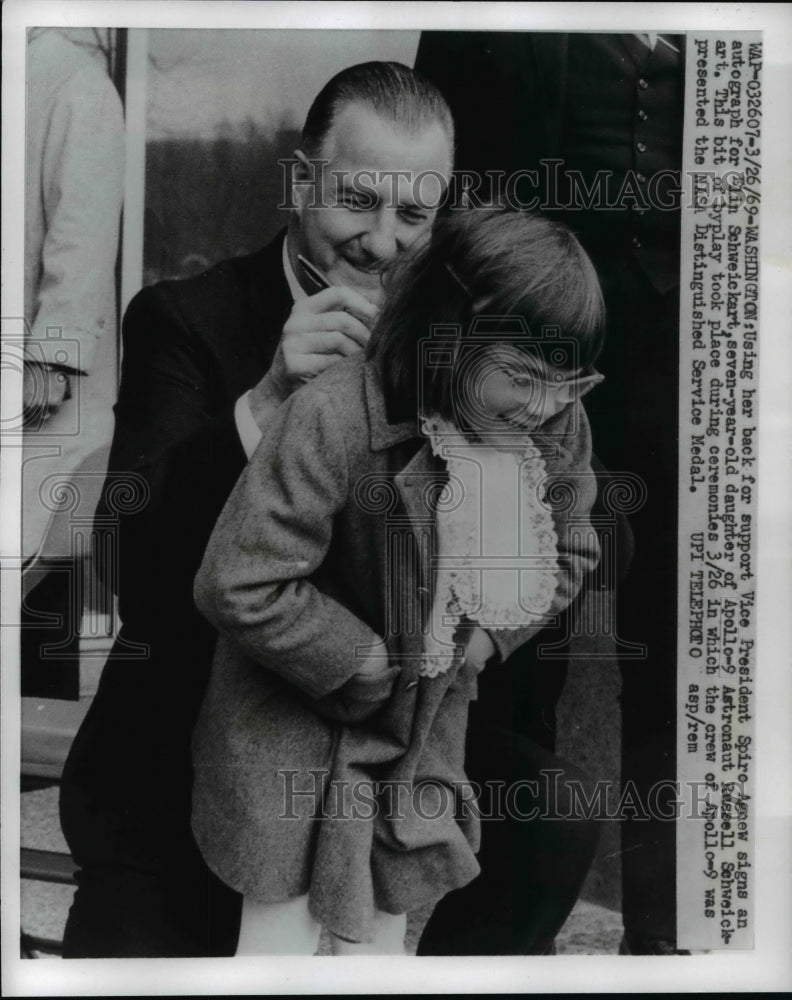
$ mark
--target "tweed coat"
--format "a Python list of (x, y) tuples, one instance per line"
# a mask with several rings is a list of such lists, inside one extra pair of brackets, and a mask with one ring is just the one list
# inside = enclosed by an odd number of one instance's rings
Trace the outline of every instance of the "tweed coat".
[[(464, 784), (463, 755), (468, 706), (476, 691), (476, 670), (463, 663), (434, 678), (419, 676), (422, 629), (432, 597), (433, 497), (445, 471), (412, 422), (389, 424), (379, 379), (371, 364), (358, 357), (340, 363), (289, 398), (254, 454), (219, 518), (195, 583), (196, 604), (221, 633), (208, 690), (194, 734), (193, 832), (208, 865), (234, 889), (261, 900), (277, 901), (308, 893), (311, 913), (334, 933), (349, 940), (367, 940), (374, 907), (397, 914), (431, 903), (477, 875), (478, 821)], [(545, 456), (550, 481), (574, 478), (573, 501), (554, 515), (560, 564), (554, 612), (570, 602), (599, 555), (595, 532), (580, 530), (593, 504), (597, 486), (590, 472), (590, 439), (583, 409), (574, 405), (553, 418), (555, 436)], [(383, 637), (389, 660), (372, 676), (356, 676), (356, 660)], [(538, 626), (492, 632), (501, 660), (537, 632)]]

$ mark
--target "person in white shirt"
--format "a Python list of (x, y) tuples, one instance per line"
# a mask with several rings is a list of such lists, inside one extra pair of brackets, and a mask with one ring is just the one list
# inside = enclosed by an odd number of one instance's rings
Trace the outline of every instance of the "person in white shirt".
[(64, 402), (70, 379), (92, 373), (99, 338), (115, 338), (115, 268), (124, 180), (124, 123), (120, 97), (102, 65), (88, 51), (55, 29), (31, 29), (28, 36), (27, 77), (25, 232), (25, 316), (27, 327), (23, 389), (23, 403), (29, 425), (40, 425)]

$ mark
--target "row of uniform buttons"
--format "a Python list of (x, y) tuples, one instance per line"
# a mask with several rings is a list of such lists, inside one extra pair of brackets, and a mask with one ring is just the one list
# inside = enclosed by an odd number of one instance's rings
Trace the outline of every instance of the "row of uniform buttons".
[[(648, 117), (647, 113), (643, 109), (639, 109), (637, 113), (639, 121), (646, 121)], [(649, 87), (648, 82), (643, 78), (638, 79), (638, 85), (641, 90), (645, 90)], [(647, 147), (645, 143), (639, 141), (636, 144), (636, 148), (639, 153), (645, 152)], [(632, 241), (632, 246), (636, 249), (640, 249), (642, 244), (638, 237), (633, 237)], [(647, 180), (644, 174), (638, 172), (635, 177), (639, 183), (643, 183)], [(644, 215), (645, 209), (633, 205), (633, 210), (636, 215)]]
[[(638, 79), (638, 85), (640, 89), (645, 90), (649, 87), (648, 82), (643, 78)], [(637, 113), (639, 120), (646, 121), (648, 117), (647, 113), (643, 109), (639, 109)], [(646, 149), (646, 145), (641, 142), (637, 142), (637, 148), (639, 152), (644, 152)], [(643, 178), (639, 173), (638, 179), (639, 181)]]

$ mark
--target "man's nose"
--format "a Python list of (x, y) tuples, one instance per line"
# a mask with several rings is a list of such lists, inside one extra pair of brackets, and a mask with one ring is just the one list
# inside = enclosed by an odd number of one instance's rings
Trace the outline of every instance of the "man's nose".
[(369, 225), (361, 240), (362, 246), (371, 257), (377, 260), (391, 260), (396, 254), (399, 248), (397, 238), (397, 221), (395, 211), (383, 206), (380, 210), (372, 214), (369, 220)]

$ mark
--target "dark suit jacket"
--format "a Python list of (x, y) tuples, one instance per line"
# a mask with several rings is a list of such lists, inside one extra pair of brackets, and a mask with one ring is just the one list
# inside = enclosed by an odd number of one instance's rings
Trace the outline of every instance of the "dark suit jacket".
[(64, 772), (61, 806), (64, 831), (78, 863), (102, 862), (123, 855), (145, 863), (184, 849), (177, 836), (189, 835), (190, 735), (208, 676), (216, 634), (196, 610), (192, 596), (193, 582), (215, 521), (246, 461), (233, 418), (236, 400), (268, 371), (292, 302), (281, 261), (283, 233), (267, 247), (250, 255), (222, 262), (204, 274), (184, 281), (168, 281), (143, 290), (131, 301), (123, 321), (123, 364), (108, 475), (96, 520), (99, 569), (118, 595), (122, 629), (102, 676), (97, 695), (74, 744)]

